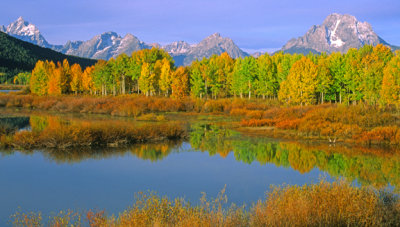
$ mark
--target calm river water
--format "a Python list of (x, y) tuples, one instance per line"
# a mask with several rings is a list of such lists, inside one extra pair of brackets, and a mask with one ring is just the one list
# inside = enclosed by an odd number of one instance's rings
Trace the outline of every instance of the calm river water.
[[(262, 138), (251, 138), (235, 133), (227, 133), (226, 129), (199, 124), (192, 127), (189, 141), (164, 144), (145, 144), (122, 149), (53, 151), (22, 151), (5, 150), (0, 152), (0, 225), (6, 224), (11, 214), (15, 213), (19, 208), (23, 211), (41, 211), (44, 217), (61, 210), (72, 209), (79, 211), (91, 209), (106, 210), (107, 214), (117, 214), (130, 206), (134, 201), (135, 192), (152, 190), (171, 198), (182, 197), (194, 204), (198, 203), (202, 192), (206, 193), (208, 198), (216, 197), (218, 193), (225, 185), (229, 203), (250, 204), (264, 198), (271, 185), (317, 183), (322, 177), (329, 181), (342, 177), (358, 184), (385, 187), (392, 185), (396, 189), (400, 183), (400, 158), (396, 156), (385, 156), (381, 157), (356, 153), (352, 154), (340, 153), (341, 148), (313, 146), (292, 142), (283, 142)], [(21, 129), (29, 129), (29, 118), (22, 118), (17, 123)], [(10, 124), (8, 119), (4, 124)]]

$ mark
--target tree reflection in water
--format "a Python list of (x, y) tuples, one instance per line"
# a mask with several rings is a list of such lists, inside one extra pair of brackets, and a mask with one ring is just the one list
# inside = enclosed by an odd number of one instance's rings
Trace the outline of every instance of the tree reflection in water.
[[(305, 174), (315, 168), (325, 172), (334, 177), (344, 177), (348, 180), (358, 182), (363, 185), (370, 185), (376, 188), (383, 188), (390, 185), (400, 190), (400, 155), (393, 151), (376, 148), (372, 149), (360, 147), (332, 146), (328, 144), (318, 144), (295, 142), (280, 141), (263, 138), (247, 137), (230, 129), (213, 124), (195, 124), (190, 125), (189, 141), (191, 149), (184, 148), (182, 140), (158, 143), (142, 144), (111, 148), (97, 149), (92, 148), (59, 150), (52, 149), (37, 151), (43, 153), (45, 157), (58, 163), (74, 163), (89, 159), (94, 159), (98, 160), (127, 155), (133, 155), (144, 160), (157, 161), (161, 160), (174, 152), (207, 152), (212, 156), (218, 154), (222, 157), (226, 157), (232, 152), (235, 159), (247, 164), (257, 162), (262, 165), (273, 164), (280, 167), (291, 168)], [(42, 130), (52, 124), (75, 124), (75, 122), (58, 120), (54, 118), (30, 117), (31, 130)], [(0, 118), (0, 124), (5, 133), (25, 127), (30, 118)], [(1, 155), (10, 155), (15, 151), (3, 150)], [(28, 155), (34, 151), (19, 151)]]

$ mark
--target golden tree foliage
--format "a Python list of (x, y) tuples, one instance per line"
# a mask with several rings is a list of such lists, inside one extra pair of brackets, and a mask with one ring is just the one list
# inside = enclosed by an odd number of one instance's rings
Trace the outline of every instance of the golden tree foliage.
[(49, 79), (53, 73), (55, 68), (55, 64), (53, 62), (49, 62), (46, 60), (45, 62), (41, 61), (37, 62), (34, 69), (33, 69), (31, 78), (30, 82), (30, 86), (32, 93), (40, 95), (47, 95), (48, 93)]
[(62, 93), (62, 79), (64, 76), (64, 72), (62, 68), (57, 67), (54, 71), (52, 76), (50, 78), (49, 76), (48, 89), (48, 94), (51, 95), (61, 95)]
[(94, 88), (94, 84), (92, 74), (94, 70), (94, 66), (90, 66), (92, 67), (87, 67), (82, 74), (82, 89), (84, 92), (88, 92), (92, 93), (92, 91)]
[(71, 81), (70, 83), (71, 91), (73, 91), (76, 95), (78, 92), (82, 92), (82, 70), (80, 66), (81, 65), (75, 64), (71, 66)]
[(286, 80), (281, 85), (281, 89), (279, 92), (279, 99), (282, 101), (286, 101), (290, 104), (299, 104), (304, 105), (313, 104), (316, 102), (315, 95), (317, 83), (318, 68), (313, 62), (306, 57), (302, 57), (299, 61), (295, 62), (292, 67)]
[(154, 85), (154, 78), (155, 74), (150, 71), (150, 66), (149, 64), (145, 62), (142, 66), (141, 72), (138, 83), (139, 83), (139, 86), (142, 92), (147, 96), (151, 95), (154, 90), (153, 83)]
[(159, 87), (162, 92), (167, 96), (169, 95), (169, 92), (171, 88), (172, 79), (170, 62), (166, 59), (164, 58), (162, 61), (161, 73), (160, 74)]
[(381, 93), (381, 101), (385, 104), (399, 104), (400, 98), (400, 58), (398, 54), (397, 56), (393, 57), (391, 61), (388, 63), (384, 69), (383, 73), (383, 77)]
[(188, 69), (185, 67), (180, 67), (174, 72), (171, 88), (172, 86), (172, 97), (175, 98), (184, 98), (187, 94), (189, 90), (189, 80)]

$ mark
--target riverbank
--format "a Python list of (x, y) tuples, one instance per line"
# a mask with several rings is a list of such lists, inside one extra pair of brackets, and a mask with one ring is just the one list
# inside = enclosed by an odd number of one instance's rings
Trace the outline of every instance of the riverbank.
[(57, 116), (40, 116), (36, 115), (29, 117), (29, 124), (30, 130), (20, 130), (16, 127), (12, 127), (8, 124), (1, 124), (0, 131), (0, 147), (6, 148), (25, 149), (29, 150), (37, 148), (41, 149), (46, 148), (53, 148), (62, 149), (82, 147), (116, 147), (138, 143), (164, 141), (171, 141), (187, 138), (187, 131), (182, 125), (176, 122), (165, 122), (137, 124), (128, 124), (122, 121), (108, 120), (99, 121), (81, 120), (69, 121)]
[(381, 107), (361, 104), (348, 106), (336, 104), (331, 104), (289, 107), (281, 106), (273, 100), (256, 99), (252, 100), (242, 99), (227, 99), (207, 100), (184, 98), (186, 99), (174, 99), (162, 97), (148, 97), (136, 95), (129, 95), (113, 97), (75, 96), (46, 96), (7, 94), (1, 94), (0, 99), (0, 106), (9, 109), (19, 109), (49, 111), (53, 113), (80, 113), (99, 114), (137, 118), (152, 114), (174, 112), (190, 114), (208, 114), (229, 116), (232, 120), (232, 125), (237, 130), (244, 133), (277, 138), (286, 138), (323, 141), (333, 144), (340, 143), (352, 143), (368, 146), (400, 147), (400, 110), (393, 106)]
[[(248, 209), (244, 207), (238, 207), (233, 204), (228, 206), (224, 188), (215, 199), (207, 199), (205, 194), (200, 200), (200, 205), (196, 206), (191, 205), (183, 199), (170, 199), (166, 197), (161, 197), (153, 193), (138, 193), (132, 206), (116, 216), (108, 216), (105, 211), (90, 211), (83, 213), (72, 211), (62, 211), (50, 217), (47, 226), (78, 226), (82, 225), (97, 226), (395, 226), (400, 225), (400, 203), (397, 196), (389, 192), (376, 192), (371, 189), (355, 187), (345, 182), (339, 182), (329, 183), (322, 180), (320, 183), (301, 186), (289, 186), (273, 187), (266, 195), (266, 199), (253, 205)], [(10, 217), (12, 225), (31, 226), (44, 225), (42, 214), (33, 212), (27, 213), (19, 211)]]

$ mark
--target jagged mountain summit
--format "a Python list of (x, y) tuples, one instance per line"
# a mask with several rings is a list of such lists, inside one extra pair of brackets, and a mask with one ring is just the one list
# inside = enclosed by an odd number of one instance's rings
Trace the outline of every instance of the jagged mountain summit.
[(162, 46), (163, 49), (169, 53), (173, 55), (176, 55), (185, 54), (189, 52), (191, 50), (192, 46), (188, 43), (184, 41), (179, 41), (168, 44), (164, 46)]
[(318, 53), (327, 52), (325, 53), (340, 52), (345, 52), (351, 48), (359, 48), (367, 44), (371, 45), (384, 44), (396, 49), (397, 47), (390, 45), (375, 33), (370, 24), (366, 22), (359, 22), (354, 16), (345, 14), (343, 15), (337, 13), (333, 13), (327, 17), (321, 25), (313, 25), (305, 35), (296, 39), (292, 39), (283, 46), (282, 51), (289, 53), (301, 53), (308, 54), (309, 52)]
[(21, 17), (20, 16), (17, 20), (6, 27), (2, 26), (0, 27), (0, 31), (4, 32), (12, 36), (21, 40), (29, 42), (39, 46), (48, 48), (52, 47), (41, 34), (38, 28), (34, 25), (26, 21)]
[[(207, 58), (215, 54), (219, 55), (225, 52), (227, 52), (232, 58), (236, 58), (248, 56), (248, 54), (242, 50), (234, 43), (232, 39), (228, 38), (221, 37), (220, 33), (215, 33), (203, 39), (200, 43), (196, 44), (198, 45), (193, 45), (191, 49), (186, 54), (176, 56), (175, 59), (183, 61), (178, 63), (185, 65), (189, 65), (193, 61), (197, 59), (200, 60), (205, 57)], [(180, 57), (180, 59), (177, 58)]]
[(113, 57), (114, 58), (123, 53), (129, 54), (135, 51), (148, 48), (152, 48), (150, 46), (141, 41), (136, 37), (131, 34), (127, 34), (125, 37), (121, 37), (121, 36), (114, 32), (105, 32), (104, 34), (98, 35), (87, 41), (69, 41), (63, 46), (59, 46), (52, 48), (61, 52), (69, 55), (73, 55), (83, 57), (97, 59), (102, 59), (107, 60)]

